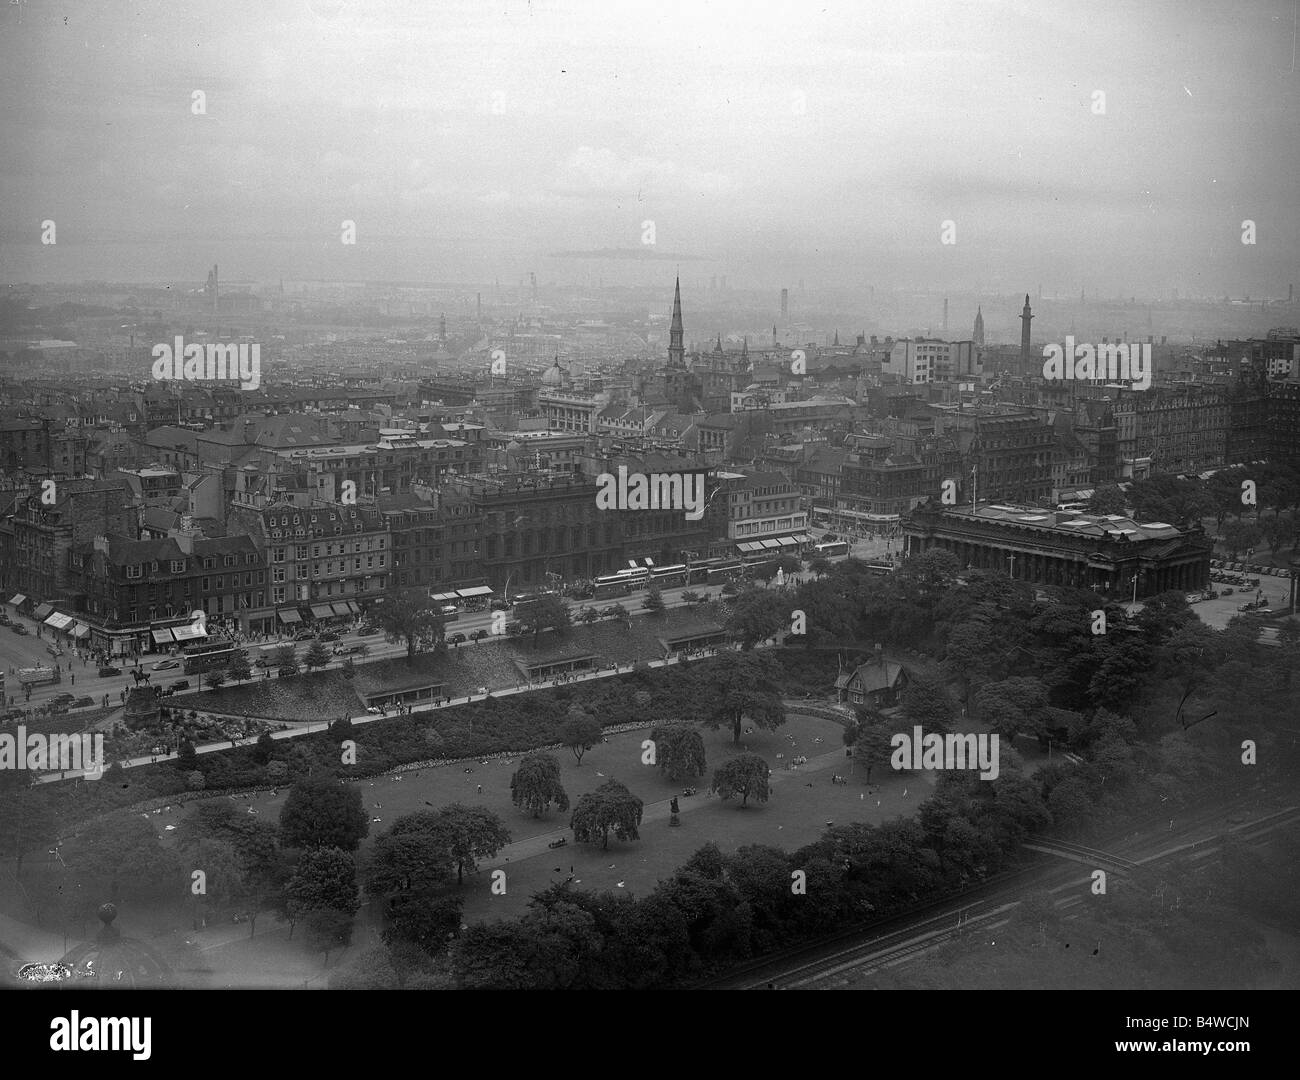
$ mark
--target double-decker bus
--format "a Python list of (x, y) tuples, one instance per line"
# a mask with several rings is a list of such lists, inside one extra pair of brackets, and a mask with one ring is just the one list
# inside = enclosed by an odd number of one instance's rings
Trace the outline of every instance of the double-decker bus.
[(725, 582), (739, 573), (742, 567), (742, 562), (738, 559), (718, 559), (715, 565), (709, 566), (707, 579), (708, 583)]
[(664, 588), (682, 586), (688, 583), (688, 568), (683, 564), (652, 568), (651, 579), (655, 585)]
[(227, 640), (211, 640), (187, 646), (181, 651), (184, 659), (183, 671), (188, 674), (199, 674), (218, 668), (224, 668), (236, 652), (243, 652), (235, 644)]
[(838, 541), (834, 542), (817, 544), (814, 548), (814, 557), (827, 558), (837, 556), (846, 556), (849, 551), (849, 544), (845, 541)]

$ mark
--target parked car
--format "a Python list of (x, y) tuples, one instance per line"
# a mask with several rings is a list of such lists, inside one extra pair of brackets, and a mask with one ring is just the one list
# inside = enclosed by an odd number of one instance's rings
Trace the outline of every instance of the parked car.
[(293, 667), (280, 667), (277, 673), (279, 677), (284, 677), (296, 675), (298, 673), (298, 669)]
[(325, 631), (319, 634), (319, 640), (323, 643), (330, 643), (340, 641), (340, 636), (338, 633), (331, 631)]
[(506, 633), (510, 635), (517, 635), (522, 633), (523, 627), (522, 623), (517, 620), (510, 620), (505, 625)]
[(88, 696), (84, 696), (75, 699), (71, 704), (72, 709), (73, 708), (93, 707), (95, 703), (93, 698)]
[(9, 625), (10, 621), (7, 615), (2, 611), (0, 611), (0, 625)]
[(367, 646), (361, 643), (336, 646), (333, 651), (333, 655), (338, 656), (360, 655), (367, 650)]
[(364, 624), (356, 631), (358, 635), (367, 636), (381, 632), (381, 628), (377, 625), (373, 624)]
[(70, 703), (75, 699), (76, 695), (67, 692), (63, 692), (52, 696), (49, 700), (50, 704), (66, 702)]
[(292, 640), (296, 642), (310, 641), (317, 635), (313, 630), (303, 629), (296, 632), (293, 636)]
[(466, 634), (459, 632), (449, 636), (447, 640), (449, 644), (459, 644), (464, 643), (468, 640)]
[(121, 675), (122, 673), (121, 669), (113, 666), (106, 665), (98, 669), (98, 675), (101, 677), (108, 677)]
[(1221, 592), (1221, 596), (1231, 596), (1234, 592), (1233, 588), (1229, 587), (1225, 587)]
[(182, 661), (176, 658), (167, 658), (152, 665), (151, 671), (163, 671), (172, 670), (182, 667)]
[(471, 641), (479, 641), (489, 636), (489, 631), (485, 628), (481, 628), (471, 632), (470, 637)]
[(189, 680), (181, 680), (172, 684), (170, 688), (172, 692), (182, 691), (190, 688), (190, 684)]
[(512, 606), (509, 602), (503, 599), (493, 599), (490, 604), (490, 610), (494, 611), (499, 610), (509, 610)]
[(21, 635), (25, 635), (29, 634), (28, 628), (21, 624), (16, 622), (11, 625), (11, 630), (15, 633)]

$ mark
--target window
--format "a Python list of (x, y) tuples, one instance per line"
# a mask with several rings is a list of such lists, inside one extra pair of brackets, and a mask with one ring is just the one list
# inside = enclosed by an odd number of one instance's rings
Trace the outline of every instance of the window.
[(141, 578), (143, 574), (143, 570), (141, 566), (137, 565), (128, 565), (126, 568), (126, 575), (128, 579), (134, 579)]
[(185, 569), (185, 562), (182, 560), (172, 560), (170, 563), (170, 569), (172, 573), (183, 573)]

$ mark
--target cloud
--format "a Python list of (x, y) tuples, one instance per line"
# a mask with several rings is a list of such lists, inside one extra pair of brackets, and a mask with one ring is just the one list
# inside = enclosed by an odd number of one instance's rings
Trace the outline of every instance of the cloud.
[(670, 192), (678, 196), (702, 195), (723, 196), (734, 190), (733, 181), (726, 175), (647, 156), (623, 157), (611, 150), (580, 146), (561, 165), (553, 187), (558, 194), (581, 196), (625, 196), (633, 192)]

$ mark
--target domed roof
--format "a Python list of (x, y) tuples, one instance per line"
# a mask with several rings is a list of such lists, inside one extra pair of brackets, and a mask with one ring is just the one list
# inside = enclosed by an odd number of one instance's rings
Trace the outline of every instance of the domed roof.
[(172, 973), (169, 966), (156, 951), (136, 939), (124, 937), (112, 923), (118, 912), (113, 904), (103, 904), (96, 914), (104, 924), (94, 940), (73, 948), (60, 962), (71, 972), (66, 980), (69, 985), (82, 989), (105, 988), (162, 988), (172, 984)]
[(542, 385), (546, 387), (558, 387), (562, 385), (565, 377), (565, 373), (560, 367), (557, 359), (555, 363), (543, 373), (541, 380)]

